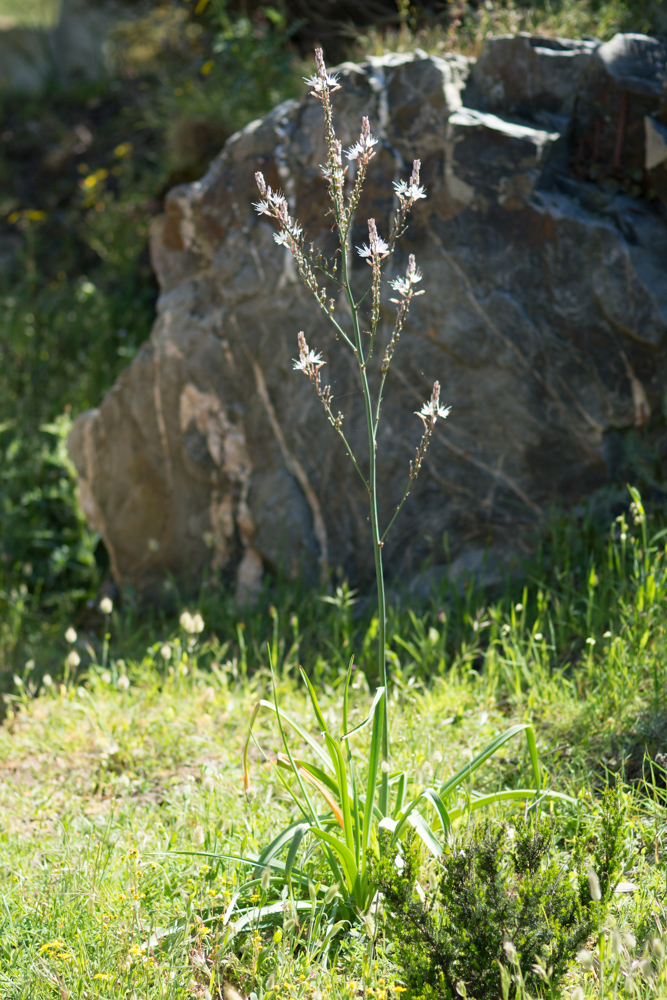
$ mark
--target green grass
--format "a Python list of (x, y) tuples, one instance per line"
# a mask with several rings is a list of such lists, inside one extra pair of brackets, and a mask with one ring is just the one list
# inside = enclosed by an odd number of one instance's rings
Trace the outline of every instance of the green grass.
[(432, 54), (455, 51), (474, 56), (479, 55), (485, 36), (523, 32), (551, 37), (575, 38), (586, 35), (606, 41), (618, 32), (663, 33), (667, 30), (667, 13), (662, 0), (533, 0), (509, 0), (471, 5), (462, 0), (450, 0), (447, 23), (434, 23), (407, 4), (402, 5), (403, 15), (401, 27), (387, 31), (372, 29), (361, 35), (357, 47), (357, 57), (369, 52), (378, 55), (387, 51), (408, 51), (417, 46)]
[[(5, 997), (176, 997), (216, 995), (223, 977), (260, 997), (378, 996), (397, 982), (391, 947), (377, 917), (372, 945), (364, 925), (351, 937), (346, 924), (327, 945), (323, 910), (311, 907), (308, 887), (293, 883), (291, 910), (274, 927), (244, 928), (234, 937), (223, 916), (235, 892), (237, 909), (280, 898), (282, 885), (276, 878), (264, 889), (237, 864), (193, 855), (257, 854), (295, 815), (292, 800), (257, 751), (251, 750), (251, 797), (244, 797), (240, 758), (254, 704), (272, 691), (264, 638), (274, 645), (279, 704), (313, 732), (318, 729), (306, 691), (295, 673), (297, 660), (316, 678), (322, 713), (328, 722), (341, 713), (344, 660), (355, 650), (361, 664), (352, 686), (351, 726), (367, 712), (374, 660), (366, 638), (373, 633), (373, 618), (347, 608), (273, 592), (246, 618), (205, 608), (206, 629), (195, 642), (179, 627), (153, 626), (149, 641), (130, 635), (132, 613), (114, 611), (109, 621), (110, 649), (84, 633), (74, 641), (82, 664), (67, 684), (41, 679), (39, 662), (16, 683), (0, 738), (0, 890), (3, 900), (0, 934), (0, 982)], [(511, 589), (491, 603), (470, 587), (464, 597), (442, 591), (427, 609), (394, 610), (391, 631), (393, 766), (407, 769), (414, 788), (445, 778), (513, 722), (532, 721), (548, 786), (572, 796), (577, 804), (549, 806), (563, 847), (578, 815), (594, 809), (598, 793), (610, 780), (625, 788), (629, 812), (624, 878), (638, 888), (617, 898), (608, 927), (635, 935), (634, 956), (667, 927), (665, 868), (667, 845), (664, 754), (667, 729), (664, 677), (667, 576), (664, 536), (649, 544), (653, 531), (637, 510), (637, 524), (614, 523), (607, 540), (561, 524), (549, 556), (526, 568), (526, 591)], [(514, 742), (476, 774), (468, 793), (527, 786), (532, 766), (524, 746)], [(331, 880), (322, 854), (304, 844), (297, 863), (308, 872), (320, 899)], [(281, 749), (273, 723), (258, 717), (257, 740), (269, 757)], [(591, 997), (601, 995), (592, 974), (574, 966), (570, 978)], [(585, 574), (566, 560), (577, 539), (588, 556)], [(648, 986), (637, 973), (639, 996), (654, 996)], [(497, 816), (511, 817), (516, 805), (497, 806)], [(667, 984), (667, 969), (655, 961), (653, 971)], [(63, 661), (70, 647), (62, 633), (59, 642)], [(284, 602), (278, 610), (267, 602), (277, 597)]]
[(0, 0), (0, 23), (6, 19), (14, 27), (26, 27), (43, 29), (52, 27), (56, 24), (60, 14), (61, 0)]

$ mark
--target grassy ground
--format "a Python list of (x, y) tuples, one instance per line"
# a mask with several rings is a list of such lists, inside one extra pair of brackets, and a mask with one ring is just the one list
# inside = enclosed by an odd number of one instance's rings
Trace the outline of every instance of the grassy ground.
[[(0, 937), (0, 981), (3, 997), (181, 997), (222, 995), (224, 980), (262, 997), (389, 996), (400, 983), (379, 919), (372, 943), (362, 925), (351, 934), (346, 924), (324, 957), (320, 911), (300, 910), (299, 922), (263, 930), (249, 926), (232, 935), (233, 916), (264, 892), (240, 866), (214, 855), (258, 853), (293, 815), (293, 804), (257, 751), (252, 754), (250, 798), (244, 795), (239, 762), (252, 706), (270, 691), (267, 653), (255, 648), (255, 669), (247, 676), (247, 653), (262, 633), (273, 641), (279, 703), (314, 732), (317, 728), (294, 667), (298, 658), (317, 681), (326, 721), (334, 730), (341, 711), (342, 677), (334, 652), (363, 651), (375, 629), (369, 610), (352, 617), (343, 598), (337, 607), (325, 604), (316, 630), (310, 631), (306, 601), (286, 615), (263, 605), (243, 622), (250, 644), (221, 622), (194, 640), (181, 629), (153, 633), (150, 646), (135, 641), (135, 656), (119, 658), (115, 647), (124, 619), (115, 611), (105, 619), (111, 642), (97, 647), (91, 635), (60, 637), (63, 660), (74, 649), (82, 663), (65, 684), (28, 674), (17, 679), (0, 739), (0, 890), (3, 902)], [(667, 985), (667, 969), (660, 961), (637, 966), (651, 940), (667, 931), (665, 783), (667, 716), (665, 703), (666, 545), (635, 509), (636, 522), (617, 519), (607, 541), (592, 548), (578, 531), (589, 559), (566, 565), (575, 537), (563, 526), (549, 557), (526, 571), (526, 588), (487, 602), (471, 588), (463, 599), (442, 591), (421, 614), (393, 611), (392, 763), (409, 771), (413, 788), (448, 775), (514, 721), (532, 719), (548, 786), (572, 796), (576, 802), (553, 808), (553, 821), (563, 848), (577, 818), (594, 811), (600, 790), (610, 782), (623, 789), (629, 810), (625, 838), (625, 880), (636, 888), (617, 896), (606, 929), (632, 935), (619, 962), (623, 976), (633, 967), (638, 996), (658, 997)], [(477, 777), (475, 791), (526, 786), (531, 769), (523, 744), (508, 744)], [(587, 996), (614, 996), (611, 978), (603, 992), (594, 973), (574, 965), (569, 986), (581, 985)], [(361, 718), (375, 682), (359, 669), (353, 686), (354, 720)], [(315, 884), (327, 879), (321, 857), (311, 844), (302, 862)], [(278, 734), (267, 717), (258, 730), (259, 742), (269, 757), (278, 750)], [(309, 892), (296, 886), (293, 901), (309, 906)], [(276, 879), (266, 893), (279, 901), (282, 885)], [(510, 803), (497, 809), (506, 819), (517, 813)]]

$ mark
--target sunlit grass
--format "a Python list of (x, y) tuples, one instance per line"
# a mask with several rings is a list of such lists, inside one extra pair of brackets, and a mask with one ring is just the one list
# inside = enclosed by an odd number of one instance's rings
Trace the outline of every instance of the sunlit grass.
[[(242, 631), (203, 605), (204, 631), (189, 629), (194, 614), (125, 639), (119, 656), (124, 614), (105, 606), (110, 648), (84, 632), (59, 637), (62, 660), (74, 649), (81, 658), (78, 678), (41, 677), (39, 661), (16, 681), (0, 737), (0, 983), (5, 997), (51, 998), (55, 989), (90, 997), (217, 997), (223, 978), (263, 999), (372, 996), (382, 1000), (401, 994), (392, 952), (379, 919), (375, 941), (344, 923), (330, 938), (320, 902), (332, 883), (318, 847), (303, 845), (296, 864), (309, 872), (313, 890), (295, 880), (273, 925), (235, 927), (235, 913), (282, 898), (282, 880), (250, 879), (245, 868), (216, 856), (257, 854), (295, 815), (294, 802), (255, 748), (251, 747), (251, 795), (243, 792), (241, 755), (253, 706), (270, 692), (269, 652), (260, 648), (262, 634), (273, 646), (279, 704), (313, 734), (318, 726), (306, 689), (296, 677), (296, 662), (318, 676), (319, 707), (328, 723), (342, 714), (344, 670), (315, 657), (329, 636), (348, 652), (361, 649), (374, 623), (350, 617), (350, 599), (342, 593), (335, 604), (322, 604), (312, 640), (301, 630), (308, 625), (307, 597), (288, 614), (265, 605), (243, 616)], [(605, 932), (608, 987), (623, 985), (628, 973), (646, 999), (666, 975), (658, 938), (667, 927), (664, 739), (648, 745), (665, 718), (665, 542), (638, 506), (613, 525), (607, 544), (590, 555), (587, 571), (575, 585), (576, 567), (565, 568), (577, 536), (557, 550), (554, 572), (490, 602), (472, 588), (455, 616), (451, 593), (391, 621), (393, 762), (424, 786), (444, 779), (514, 722), (531, 720), (547, 784), (576, 800), (546, 807), (544, 822), (552, 823), (561, 841), (609, 780), (625, 786), (629, 811), (624, 878), (630, 888), (618, 896)], [(477, 773), (462, 795), (528, 785), (532, 767), (524, 744), (514, 743)], [(594, 975), (597, 943), (589, 942), (593, 966), (574, 966), (568, 989), (605, 997)], [(360, 669), (352, 681), (349, 726), (364, 719), (371, 687)], [(260, 715), (255, 736), (269, 759), (283, 750), (274, 723)], [(495, 806), (497, 819), (515, 816), (516, 804)], [(622, 934), (622, 950), (612, 954), (612, 933)], [(363, 761), (368, 730), (355, 737)], [(304, 747), (296, 737), (291, 745), (301, 757)]]
[(412, 51), (416, 46), (431, 54), (458, 52), (477, 58), (486, 36), (524, 32), (550, 37), (575, 38), (590, 36), (606, 41), (618, 32), (653, 33), (656, 29), (656, 8), (647, 0), (543, 0), (533, 3), (508, 0), (502, 3), (482, 3), (472, 7), (464, 3), (451, 3), (449, 24), (445, 26), (435, 25), (417, 28), (408, 15), (400, 28), (386, 31), (371, 29), (360, 36), (357, 49), (357, 58), (368, 52), (377, 56), (388, 51)]
[(61, 7), (61, 0), (0, 0), (0, 30), (12, 27), (28, 27), (42, 29), (48, 29), (54, 27), (59, 20)]

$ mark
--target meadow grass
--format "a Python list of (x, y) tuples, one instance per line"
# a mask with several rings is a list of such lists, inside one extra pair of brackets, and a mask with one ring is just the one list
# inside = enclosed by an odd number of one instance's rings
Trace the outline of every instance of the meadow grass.
[(57, 22), (60, 16), (61, 0), (0, 0), (0, 23), (6, 21), (10, 26), (44, 29), (52, 28)]
[[(378, 626), (371, 610), (318, 602), (318, 624), (308, 633), (308, 598), (285, 615), (267, 601), (254, 612), (196, 634), (174, 626), (147, 645), (135, 634), (133, 651), (119, 658), (115, 644), (128, 611), (107, 616), (109, 650), (88, 634), (60, 640), (62, 657), (75, 647), (82, 664), (66, 684), (28, 674), (15, 687), (0, 735), (0, 889), (3, 901), (0, 934), (0, 984), (6, 997), (179, 997), (231, 995), (225, 981), (260, 997), (390, 997), (401, 987), (380, 917), (371, 929), (327, 926), (317, 898), (332, 880), (317, 849), (298, 859), (313, 885), (294, 884), (274, 927), (245, 925), (233, 936), (234, 912), (282, 898), (281, 880), (250, 880), (241, 865), (202, 855), (256, 855), (295, 814), (292, 800), (258, 753), (251, 751), (252, 794), (243, 792), (241, 755), (252, 707), (270, 692), (269, 651), (238, 636), (266, 637), (274, 646), (279, 704), (310, 730), (317, 729), (311, 703), (295, 669), (297, 661), (319, 676), (318, 694), (325, 719), (341, 715), (345, 666), (321, 650), (371, 646), (352, 683), (350, 725), (360, 721), (367, 709), (375, 662), (372, 638)], [(393, 681), (390, 708), (394, 761), (424, 785), (445, 778), (514, 721), (532, 720), (548, 785), (572, 796), (574, 803), (549, 806), (561, 846), (610, 781), (622, 789), (628, 805), (624, 880), (635, 888), (617, 896), (607, 927), (607, 958), (614, 930), (625, 936), (615, 988), (631, 970), (639, 996), (659, 996), (667, 973), (654, 940), (667, 929), (665, 869), (667, 826), (665, 819), (665, 547), (637, 508), (589, 548), (586, 574), (566, 560), (575, 540), (572, 525), (561, 527), (551, 567), (534, 563), (494, 601), (470, 584), (465, 594), (443, 585), (426, 606), (393, 605), (388, 632)], [(524, 745), (512, 744), (475, 776), (466, 793), (525, 786), (531, 767)], [(602, 992), (593, 966), (572, 968), (570, 987), (591, 996), (614, 996), (611, 974)], [(259, 718), (256, 738), (270, 758), (282, 749), (274, 725)], [(520, 804), (496, 806), (498, 818), (522, 813)]]
[(551, 0), (508, 0), (471, 5), (463, 0), (449, 0), (447, 23), (434, 23), (420, 16), (418, 10), (399, 0), (398, 6), (402, 16), (399, 27), (386, 30), (370, 29), (360, 35), (356, 47), (358, 57), (370, 53), (378, 55), (388, 51), (411, 51), (417, 46), (432, 55), (455, 51), (477, 58), (487, 36), (522, 32), (549, 37), (574, 38), (587, 36), (606, 41), (618, 32), (637, 32), (650, 34), (665, 31), (665, 22), (661, 18), (661, 0)]

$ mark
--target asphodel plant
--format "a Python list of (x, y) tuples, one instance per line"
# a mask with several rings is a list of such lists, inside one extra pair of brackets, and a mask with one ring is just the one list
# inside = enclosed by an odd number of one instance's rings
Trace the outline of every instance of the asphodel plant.
[[(326, 723), (316, 693), (305, 672), (301, 671), (321, 734), (319, 739), (282, 711), (276, 700), (261, 700), (253, 712), (243, 763), (245, 786), (249, 790), (248, 752), (260, 708), (274, 712), (284, 750), (270, 761), (300, 814), (297, 820), (279, 833), (260, 855), (245, 862), (254, 865), (256, 879), (267, 868), (283, 879), (308, 883), (308, 871), (295, 863), (305, 837), (322, 848), (330, 868), (333, 886), (338, 885), (348, 908), (365, 914), (375, 895), (369, 876), (371, 851), (377, 851), (379, 827), (387, 828), (395, 845), (409, 828), (415, 829), (434, 856), (442, 852), (442, 843), (462, 809), (456, 803), (461, 787), (481, 765), (511, 738), (525, 733), (535, 786), (479, 796), (467, 791), (467, 809), (477, 809), (509, 798), (535, 803), (550, 792), (543, 792), (534, 733), (530, 724), (514, 725), (441, 785), (419, 789), (409, 799), (410, 775), (391, 769), (383, 546), (421, 468), (437, 421), (447, 417), (450, 409), (441, 405), (439, 382), (434, 382), (431, 396), (416, 414), (422, 420), (422, 433), (407, 474), (404, 494), (387, 526), (380, 525), (378, 513), (377, 438), (386, 381), (412, 301), (422, 293), (417, 287), (422, 276), (411, 254), (404, 275), (390, 281), (396, 311), (392, 329), (380, 347), (383, 358), (373, 374), (370, 363), (379, 343), (383, 268), (406, 229), (409, 210), (427, 194), (420, 182), (420, 162), (415, 159), (409, 180), (395, 183), (396, 207), (386, 241), (379, 233), (375, 219), (368, 218), (368, 242), (353, 249), (351, 237), (367, 172), (378, 142), (364, 116), (358, 141), (345, 154), (334, 128), (331, 94), (340, 87), (337, 77), (327, 71), (321, 49), (316, 50), (316, 73), (306, 81), (323, 110), (327, 160), (322, 169), (331, 202), (339, 248), (331, 262), (309, 244), (284, 195), (271, 189), (260, 172), (255, 174), (261, 198), (255, 208), (276, 223), (275, 242), (291, 253), (300, 277), (334, 327), (339, 345), (352, 353), (364, 401), (368, 445), (366, 455), (356, 455), (344, 430), (344, 414), (334, 409), (331, 387), (322, 382), (323, 355), (309, 344), (303, 331), (298, 334), (298, 355), (293, 367), (308, 377), (367, 491), (377, 587), (379, 685), (363, 723), (348, 729), (348, 697), (352, 663), (346, 681), (340, 732), (332, 732)], [(358, 299), (350, 277), (354, 251), (371, 266), (368, 289)], [(368, 726), (371, 734), (360, 768), (356, 765), (353, 743)], [(301, 747), (311, 750), (308, 761), (291, 749), (289, 731)]]
[[(388, 688), (386, 648), (386, 603), (382, 553), (387, 536), (419, 473), (437, 420), (446, 418), (450, 408), (440, 405), (440, 384), (434, 381), (431, 397), (417, 413), (423, 424), (422, 435), (407, 474), (404, 493), (388, 525), (382, 527), (378, 515), (377, 438), (386, 379), (413, 299), (424, 293), (416, 288), (423, 277), (410, 254), (405, 274), (389, 282), (397, 297), (390, 300), (397, 306), (393, 329), (385, 344), (376, 386), (371, 385), (369, 364), (375, 350), (381, 311), (382, 274), (384, 266), (407, 227), (408, 214), (417, 201), (427, 196), (420, 182), (420, 161), (415, 159), (409, 181), (395, 182), (396, 209), (386, 241), (379, 235), (375, 219), (368, 218), (368, 242), (356, 248), (357, 254), (371, 266), (369, 289), (357, 300), (351, 282), (352, 254), (351, 235), (367, 171), (379, 140), (371, 134), (369, 118), (362, 118), (360, 138), (345, 154), (334, 128), (331, 94), (340, 87), (338, 77), (327, 72), (321, 48), (315, 50), (316, 73), (306, 80), (312, 95), (322, 103), (327, 159), (322, 171), (328, 187), (339, 247), (331, 263), (311, 244), (307, 245), (302, 226), (292, 217), (285, 194), (271, 190), (260, 171), (255, 175), (261, 199), (255, 206), (258, 212), (274, 220), (278, 228), (273, 239), (291, 254), (301, 279), (334, 327), (337, 335), (355, 358), (364, 403), (368, 448), (365, 458), (356, 455), (344, 431), (344, 413), (334, 410), (331, 387), (322, 383), (322, 368), (326, 363), (320, 352), (310, 347), (302, 330), (298, 335), (298, 355), (293, 368), (304, 373), (311, 381), (332, 427), (340, 437), (368, 495), (378, 601), (378, 675), (385, 692)], [(382, 699), (381, 761), (388, 763), (390, 755), (388, 699)], [(379, 808), (385, 814), (389, 806), (387, 770), (382, 771)], [(344, 302), (339, 309), (347, 318), (339, 323), (337, 302), (342, 294)]]
[[(382, 760), (382, 726), (386, 689), (378, 687), (365, 720), (348, 729), (349, 690), (353, 664), (349, 666), (343, 695), (342, 728), (339, 734), (332, 733), (322, 713), (314, 687), (303, 670), (301, 672), (321, 734), (319, 739), (279, 707), (274, 689), (274, 701), (260, 700), (254, 710), (242, 760), (246, 790), (251, 789), (247, 754), (252, 741), (272, 767), (301, 814), (296, 821), (283, 829), (257, 857), (243, 860), (255, 868), (257, 877), (269, 868), (287, 882), (308, 883), (308, 871), (296, 866), (298, 852), (306, 835), (310, 835), (322, 846), (331, 872), (332, 886), (339, 886), (345, 912), (367, 913), (376, 893), (370, 877), (371, 854), (377, 851), (379, 830), (384, 827), (391, 834), (390, 843), (395, 846), (409, 829), (415, 830), (433, 856), (439, 857), (454, 822), (465, 812), (509, 800), (521, 801), (535, 810), (543, 799), (569, 799), (555, 792), (541, 790), (540, 767), (533, 727), (527, 723), (516, 724), (491, 742), (471, 760), (438, 785), (418, 789), (409, 797), (410, 777), (406, 771), (392, 771)], [(507, 742), (524, 732), (535, 786), (531, 788), (508, 789), (480, 795), (467, 787), (474, 772)], [(275, 714), (284, 751), (272, 759), (264, 754), (254, 737), (253, 726), (262, 707)], [(372, 735), (359, 769), (352, 746), (356, 737), (370, 725)], [(287, 734), (290, 729), (302, 747), (312, 750), (309, 761), (293, 753)], [(379, 775), (386, 776), (390, 809), (381, 809)], [(457, 803), (463, 785), (466, 791), (464, 805)], [(433, 818), (426, 819), (424, 806)]]

